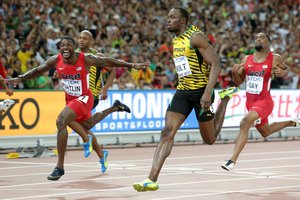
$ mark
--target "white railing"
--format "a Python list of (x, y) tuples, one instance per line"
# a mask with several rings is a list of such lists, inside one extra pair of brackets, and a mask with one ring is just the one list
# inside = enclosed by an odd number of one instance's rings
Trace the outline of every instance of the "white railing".
[[(99, 133), (94, 133), (97, 137), (99, 143), (105, 146), (112, 145), (134, 145), (151, 144), (155, 144), (159, 142), (160, 138), (160, 131), (143, 131), (139, 132), (121, 132)], [(56, 147), (56, 135), (34, 135), (30, 136), (10, 136), (1, 137), (0, 144), (1, 149), (24, 147), (37, 147), (41, 146), (50, 147)], [(290, 127), (278, 132), (274, 133), (265, 139), (259, 134), (255, 128), (251, 128), (249, 132), (249, 140), (263, 141), (268, 140), (285, 140), (300, 139), (300, 127)], [(178, 131), (177, 135), (175, 137), (175, 142), (197, 143), (201, 143), (203, 142), (198, 129), (183, 129)], [(230, 142), (234, 142), (239, 131), (239, 127), (234, 127), (232, 128), (223, 128), (221, 132), (217, 142), (223, 143)], [(80, 138), (77, 134), (69, 134), (68, 142), (68, 146), (79, 146), (82, 144), (82, 140)]]

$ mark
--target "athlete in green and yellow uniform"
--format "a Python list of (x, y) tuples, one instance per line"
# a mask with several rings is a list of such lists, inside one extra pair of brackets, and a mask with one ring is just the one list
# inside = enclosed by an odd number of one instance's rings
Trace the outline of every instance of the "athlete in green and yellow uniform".
[[(94, 96), (94, 109), (98, 104), (100, 99), (101, 100), (106, 100), (107, 98), (107, 93), (108, 89), (112, 84), (115, 77), (115, 69), (113, 68), (98, 68), (94, 66), (93, 65), (90, 69), (89, 80), (89, 87), (92, 92)], [(104, 57), (104, 55), (100, 53), (97, 52), (97, 50), (90, 48), (90, 47), (92, 43), (92, 35), (89, 31), (85, 30), (80, 33), (78, 40), (79, 49), (76, 51), (81, 52), (88, 53), (102, 57)], [(106, 80), (104, 80), (104, 74), (102, 73), (109, 73), (109, 74)]]
[(216, 140), (220, 132), (224, 119), (227, 104), (229, 100), (239, 89), (233, 88), (220, 92), (221, 102), (216, 113), (216, 118), (213, 113), (209, 110), (214, 98), (214, 87), (217, 81), (221, 68), (220, 61), (215, 51), (201, 31), (196, 26), (187, 26), (189, 15), (187, 11), (180, 7), (173, 7), (168, 14), (167, 26), (168, 30), (176, 35), (173, 40), (173, 57), (178, 77), (178, 84), (176, 92), (166, 112), (165, 125), (161, 133), (161, 139), (155, 152), (152, 167), (148, 177), (142, 182), (138, 182), (133, 184), (134, 189), (138, 191), (153, 191), (159, 188), (156, 182), (164, 162), (170, 153), (173, 145), (175, 135), (190, 113), (194, 108), (198, 122), (199, 128), (203, 141), (209, 144), (213, 144)]

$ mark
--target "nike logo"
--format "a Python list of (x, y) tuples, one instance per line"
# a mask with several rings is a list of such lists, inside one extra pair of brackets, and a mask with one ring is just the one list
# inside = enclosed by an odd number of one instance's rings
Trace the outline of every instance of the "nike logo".
[(252, 67), (254, 65), (250, 65), (249, 63), (248, 67)]

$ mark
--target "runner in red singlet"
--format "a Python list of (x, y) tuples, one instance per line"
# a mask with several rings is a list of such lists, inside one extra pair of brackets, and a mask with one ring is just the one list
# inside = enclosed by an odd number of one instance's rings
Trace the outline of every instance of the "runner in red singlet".
[(233, 155), (226, 163), (222, 165), (223, 169), (230, 171), (234, 166), (237, 161), (239, 155), (246, 144), (250, 127), (254, 125), (261, 135), (265, 137), (286, 127), (299, 125), (299, 119), (280, 122), (275, 122), (269, 125), (268, 120), (268, 116), (272, 113), (273, 107), (273, 101), (270, 92), (270, 88), (272, 76), (274, 75), (278, 77), (285, 77), (288, 73), (288, 67), (284, 64), (283, 59), (280, 55), (274, 54), (269, 50), (270, 38), (264, 33), (260, 33), (256, 36), (255, 45), (256, 52), (252, 55), (246, 56), (239, 65), (234, 65), (232, 69), (233, 77), (236, 85), (240, 85), (245, 79), (246, 83), (246, 105), (248, 112), (240, 122), (240, 131), (236, 140), (236, 144)]
[[(6, 79), (6, 74), (4, 66), (0, 59), (0, 89), (4, 89), (4, 90), (8, 96), (14, 95), (13, 94), (13, 90), (11, 90), (4, 82), (5, 77)], [(9, 109), (15, 102), (15, 101), (10, 99), (6, 99), (2, 101), (0, 101), (0, 115)]]
[[(52, 56), (43, 64), (15, 78), (6, 80), (5, 82), (17, 84), (24, 80), (31, 79), (51, 69), (56, 68), (60, 77), (62, 80), (63, 88), (66, 94), (66, 105), (60, 113), (57, 119), (56, 123), (58, 131), (57, 136), (57, 144), (58, 154), (65, 152), (67, 142), (66, 142), (68, 135), (67, 130), (67, 126), (74, 121), (84, 124), (86, 122), (90, 123), (94, 120), (91, 120), (91, 108), (92, 110), (94, 100), (91, 92), (88, 88), (88, 74), (90, 66), (124, 67), (140, 69), (145, 68), (150, 64), (148, 63), (130, 63), (107, 57), (98, 57), (90, 54), (86, 55), (82, 53), (75, 53), (76, 44), (75, 40), (69, 36), (63, 36), (60, 41), (60, 54)], [(48, 180), (58, 180), (64, 173), (64, 155), (60, 155), (58, 158), (58, 162), (53, 172), (48, 176)], [(84, 127), (80, 125), (76, 131), (83, 139), (86, 144), (91, 143), (91, 139), (87, 135)], [(84, 152), (88, 154), (88, 151)], [(90, 149), (91, 145), (89, 145)]]

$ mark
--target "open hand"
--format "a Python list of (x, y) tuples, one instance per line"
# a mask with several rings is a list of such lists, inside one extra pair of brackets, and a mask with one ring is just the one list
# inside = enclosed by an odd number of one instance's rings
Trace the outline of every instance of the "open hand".
[(202, 96), (201, 100), (200, 101), (201, 106), (204, 110), (205, 111), (209, 110), (211, 103), (211, 96), (208, 92), (208, 94), (204, 93)]
[(136, 69), (144, 69), (150, 66), (150, 62), (146, 62), (144, 63), (133, 63), (133, 68)]

